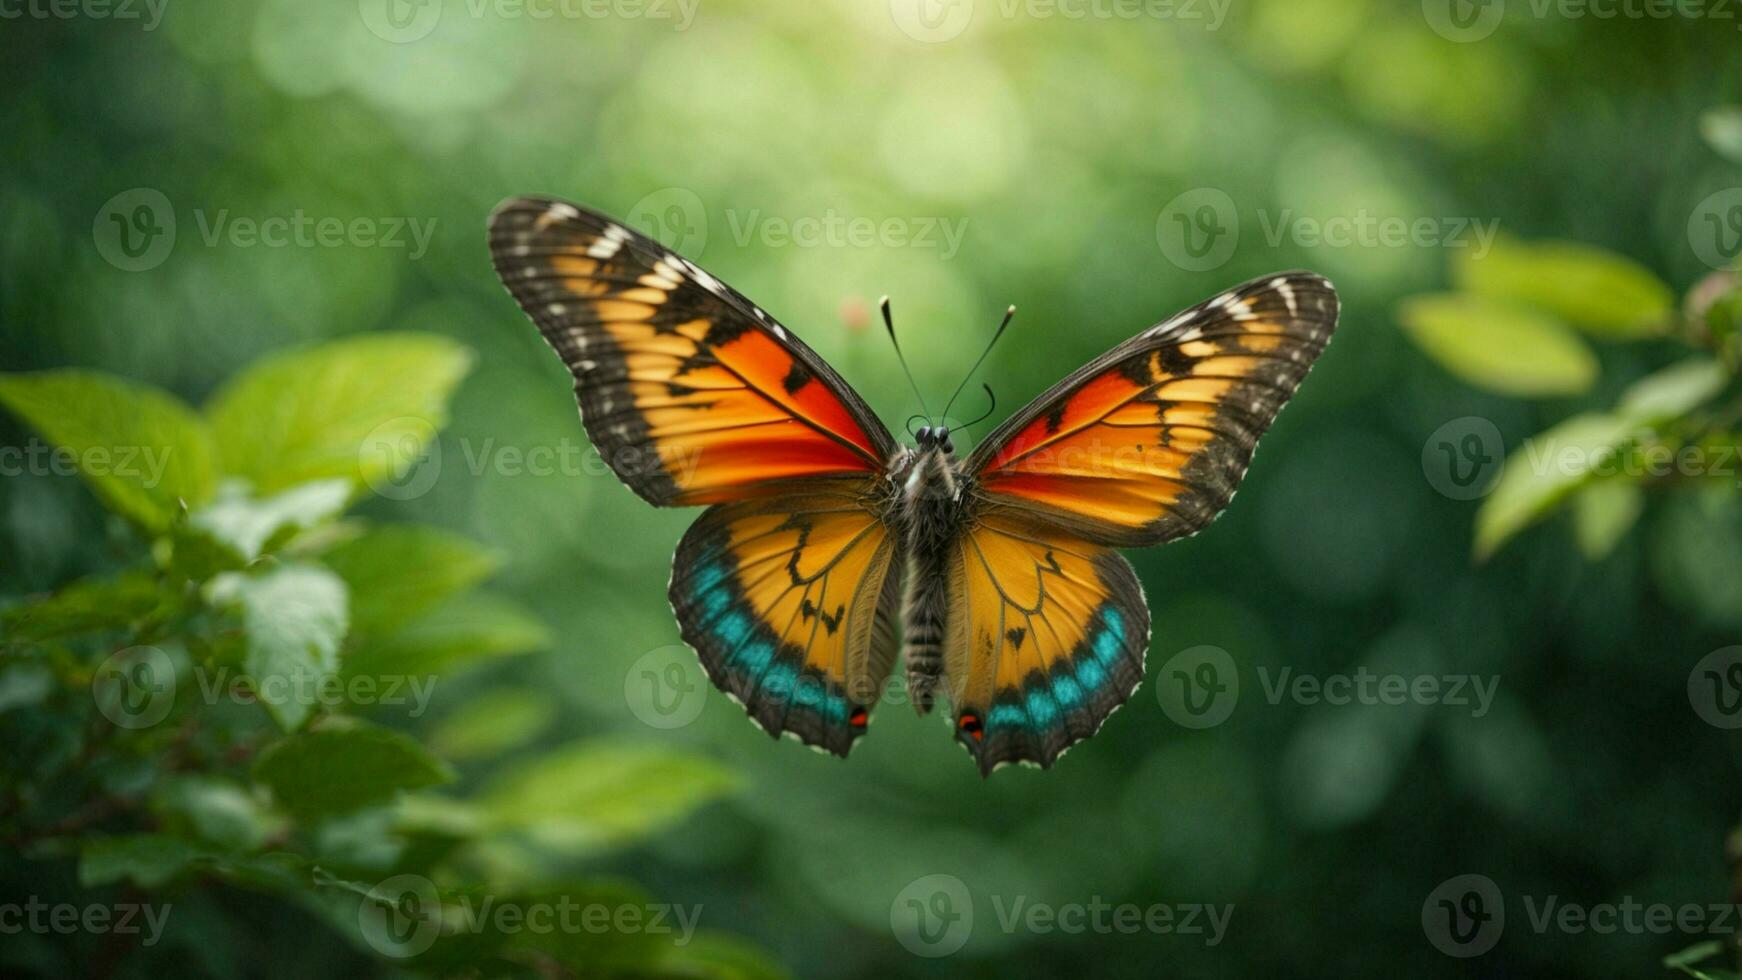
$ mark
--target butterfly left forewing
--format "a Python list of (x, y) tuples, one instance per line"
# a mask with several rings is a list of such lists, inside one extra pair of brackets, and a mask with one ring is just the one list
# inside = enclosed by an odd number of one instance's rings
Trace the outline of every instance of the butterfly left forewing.
[(500, 204), (489, 220), (489, 245), (499, 277), (573, 374), (584, 426), (601, 457), (630, 488), (654, 505), (687, 507), (780, 491), (784, 482), (851, 473), (880, 474), (894, 441), (858, 395), (800, 339), (748, 300), (700, 267), (609, 217), (568, 202), (538, 198), (513, 198)]

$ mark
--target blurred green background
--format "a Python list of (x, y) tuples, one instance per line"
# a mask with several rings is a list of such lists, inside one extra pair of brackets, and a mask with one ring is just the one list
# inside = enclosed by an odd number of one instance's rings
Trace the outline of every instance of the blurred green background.
[[(484, 544), (502, 559), (490, 585), (544, 621), (548, 648), (440, 675), (427, 713), (373, 712), (452, 757), (462, 792), (554, 746), (599, 735), (719, 761), (737, 788), (609, 856), (525, 855), (490, 875), (572, 869), (626, 876), (762, 950), (795, 976), (1644, 976), (1704, 933), (1535, 929), (1524, 902), (1716, 904), (1730, 900), (1724, 838), (1737, 812), (1737, 740), (1689, 708), (1690, 669), (1742, 629), (1742, 515), (1733, 492), (1653, 498), (1636, 529), (1599, 563), (1580, 558), (1565, 521), (1550, 521), (1483, 564), (1470, 559), (1474, 501), (1448, 498), (1422, 466), (1431, 433), (1456, 418), (1490, 419), (1510, 447), (1677, 357), (1672, 339), (1605, 347), (1589, 390), (1526, 401), (1470, 387), (1412, 346), (1393, 315), (1403, 297), (1441, 288), (1476, 224), (1521, 239), (1574, 239), (1627, 255), (1682, 293), (1712, 271), (1688, 233), (1701, 201), (1742, 178), (1699, 134), (1700, 113), (1736, 93), (1738, 21), (1710, 16), (1607, 19), (1495, 2), (1449, 22), (1443, 3), (1269, 0), (1163, 7), (1014, 4), (999, 0), (551, 5), (463, 0), (172, 0), (156, 11), (139, 2), (132, 17), (28, 12), (5, 22), (4, 176), (0, 180), (0, 369), (96, 368), (167, 389), (196, 405), (263, 353), (373, 331), (424, 331), (460, 341), (475, 359), (419, 469), (359, 507), (366, 518), (442, 525)], [(1266, 439), (1237, 501), (1200, 537), (1132, 556), (1155, 613), (1149, 680), (1101, 732), (1050, 771), (1006, 770), (983, 782), (938, 721), (887, 708), (847, 763), (766, 738), (702, 680), (664, 598), (671, 550), (694, 513), (648, 509), (587, 454), (564, 372), (492, 276), (483, 218), (502, 197), (553, 193), (622, 217), (680, 249), (806, 337), (896, 429), (917, 407), (869, 310), (889, 293), (920, 383), (934, 402), (960, 379), (1008, 302), (1021, 312), (984, 371), (1006, 413), (1095, 353), (1248, 276), (1302, 266), (1333, 278), (1345, 304), (1336, 340)], [(164, 949), (129, 952), (121, 968), (276, 974), (398, 970), (331, 924), (214, 887), (180, 894)], [(75, 475), (8, 475), (0, 488), (0, 594), (16, 602), (136, 554)], [(1233, 903), (1226, 937), (1004, 929), (997, 912), (1018, 898), (1040, 905)], [(1440, 703), (1344, 706), (1265, 696), (1282, 667), (1303, 674), (1473, 675), (1499, 682), (1489, 711)], [(1505, 936), (1480, 960), (1443, 956), (1423, 930), (1424, 903), (1443, 880), (1485, 874), (1506, 896)], [(1180, 725), (1156, 696), (1171, 656), (1207, 644), (1229, 652), (1239, 687), (1231, 716), (1204, 730)], [(933, 874), (959, 878), (973, 901), (972, 935), (950, 956), (915, 955), (897, 936), (903, 890)], [(1329, 244), (1297, 229), (1361, 215), (1430, 221), (1431, 240)], [(7, 892), (80, 895), (64, 859), (5, 857)], [(254, 241), (246, 226), (299, 215), (345, 223), (335, 240)], [(693, 723), (656, 728), (640, 687), (663, 699), (704, 698)], [(12, 964), (42, 970), (64, 941), (50, 935)], [(25, 446), (34, 430), (2, 415), (0, 445)]]

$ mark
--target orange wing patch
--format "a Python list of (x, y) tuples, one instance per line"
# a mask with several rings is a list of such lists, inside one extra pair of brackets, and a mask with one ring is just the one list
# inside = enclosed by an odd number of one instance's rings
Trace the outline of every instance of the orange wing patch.
[(1118, 546), (1152, 545), (1195, 532), (1215, 517), (1233, 497), (1260, 438), (1327, 343), (1336, 321), (1337, 297), (1326, 280), (1308, 273), (1292, 273), (1251, 282), (1179, 315), (1121, 346), (1054, 388), (991, 435), (969, 462), (991, 513), (1009, 505), (1039, 511), (1087, 540)]
[(880, 470), (894, 442), (862, 401), (814, 352), (758, 308), (705, 271), (608, 218), (562, 202), (514, 198), (492, 215), (490, 245), (502, 281), (573, 373), (584, 425), (605, 461), (635, 492), (657, 505), (705, 504), (776, 492), (786, 480)]

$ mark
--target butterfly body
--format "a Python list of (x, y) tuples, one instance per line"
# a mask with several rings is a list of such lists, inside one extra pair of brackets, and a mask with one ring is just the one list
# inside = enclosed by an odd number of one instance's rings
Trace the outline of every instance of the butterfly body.
[(559, 200), (514, 197), (492, 213), (489, 242), (498, 275), (572, 374), (584, 426), (600, 455), (626, 485), (655, 506), (707, 506), (678, 544), (668, 594), (680, 631), (712, 681), (765, 730), (844, 757), (862, 736), (902, 657), (909, 697), (922, 715), (947, 703), (952, 729), (984, 775), (1010, 762), (1050, 766), (1068, 747), (1093, 735), (1142, 680), (1151, 621), (1138, 576), (1116, 549), (1156, 545), (1198, 532), (1229, 504), (1260, 437), (1329, 340), (1338, 312), (1331, 284), (1309, 272), (1280, 273), (1233, 288), (1138, 333), (1062, 380), (958, 458), (947, 429), (921, 429), (915, 446), (899, 446), (869, 407), (823, 359), (759, 307), (690, 261), (604, 215)]
[(949, 607), (949, 561), (958, 543), (959, 532), (971, 521), (972, 476), (961, 471), (946, 429), (940, 433), (929, 428), (920, 430), (919, 446), (900, 455), (891, 476), (901, 485), (900, 505), (895, 524), (904, 548), (907, 571), (903, 621), (904, 651), (909, 697), (921, 716), (931, 712), (942, 671)]

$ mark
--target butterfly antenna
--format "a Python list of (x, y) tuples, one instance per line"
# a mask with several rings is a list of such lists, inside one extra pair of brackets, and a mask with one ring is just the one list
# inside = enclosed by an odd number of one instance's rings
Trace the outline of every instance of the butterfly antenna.
[[(889, 300), (888, 296), (882, 296), (878, 302), (887, 331), (900, 363), (912, 389), (919, 401), (926, 420), (929, 424), (932, 417), (902, 352), (893, 325)], [(911, 435), (911, 417), (908, 426)]]
[(982, 387), (988, 396), (989, 402), (988, 408), (982, 415), (971, 421), (958, 426), (959, 429), (966, 429), (978, 424), (992, 415), (996, 408), (996, 398), (995, 394), (988, 384), (982, 383)]
[(954, 402), (985, 360), (1010, 323), (1016, 311), (1015, 305), (1010, 305), (999, 327), (981, 354), (952, 395), (944, 411), (944, 418), (948, 416), (949, 411)]

